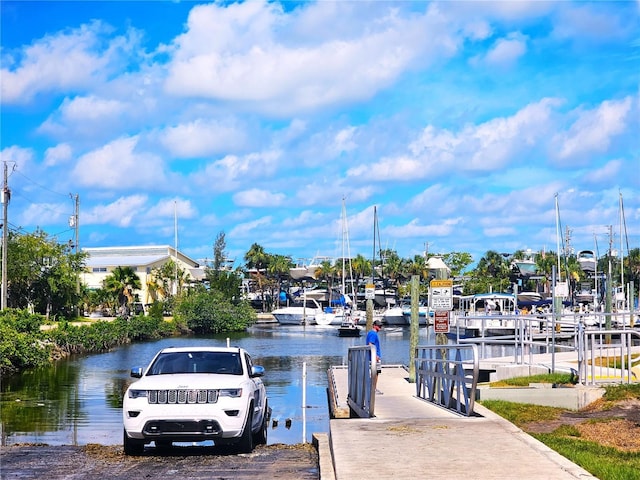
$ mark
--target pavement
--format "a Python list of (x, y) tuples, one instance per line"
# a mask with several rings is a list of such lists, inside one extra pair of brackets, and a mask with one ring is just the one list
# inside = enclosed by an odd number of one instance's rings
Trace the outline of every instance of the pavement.
[[(331, 418), (328, 438), (319, 438), (320, 470), (322, 480), (383, 479), (446, 479), (459, 478), (488, 480), (493, 479), (540, 479), (559, 480), (596, 479), (591, 474), (527, 434), (519, 428), (478, 404), (474, 408), (476, 416), (464, 417), (417, 398), (415, 384), (408, 382), (408, 372), (401, 366), (383, 368), (376, 387), (383, 393), (375, 395), (374, 418)], [(346, 399), (347, 379), (346, 369), (332, 369), (336, 391), (339, 399)], [(322, 446), (323, 439), (330, 444)], [(330, 454), (331, 462), (325, 457)]]

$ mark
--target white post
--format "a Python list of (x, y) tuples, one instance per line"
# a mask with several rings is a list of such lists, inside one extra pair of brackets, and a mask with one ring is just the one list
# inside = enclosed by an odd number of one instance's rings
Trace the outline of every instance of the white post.
[(230, 346), (230, 339), (228, 336), (226, 340), (227, 346), (228, 349)]
[(306, 443), (306, 384), (306, 375), (307, 377), (306, 368), (306, 362), (303, 362), (302, 385), (302, 428), (303, 426), (302, 435), (302, 444)]

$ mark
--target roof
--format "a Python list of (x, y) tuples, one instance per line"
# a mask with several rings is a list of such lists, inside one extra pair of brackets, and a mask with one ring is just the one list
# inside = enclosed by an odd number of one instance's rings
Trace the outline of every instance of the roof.
[(102, 247), (97, 247), (83, 248), (82, 251), (88, 254), (86, 265), (92, 267), (121, 266), (146, 266), (177, 256), (180, 261), (189, 265), (193, 268), (199, 267), (198, 262), (194, 260), (173, 248), (167, 245), (149, 245), (147, 246)]
[(95, 255), (90, 255), (86, 262), (87, 265), (93, 267), (120, 266), (143, 266), (150, 265), (169, 258), (169, 255), (109, 255), (105, 256)]

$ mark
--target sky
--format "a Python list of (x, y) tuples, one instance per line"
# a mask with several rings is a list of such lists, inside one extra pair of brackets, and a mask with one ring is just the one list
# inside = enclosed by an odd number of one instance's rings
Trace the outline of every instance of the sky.
[(255, 242), (269, 253), (291, 256), (292, 260), (360, 254), (372, 258), (374, 243), (407, 259), (426, 253), (468, 252), (477, 262), (486, 252), (557, 251), (557, 247), (598, 250), (640, 248), (640, 2), (444, 1), (197, 2), (193, 1), (4, 1), (0, 1), (0, 152), (11, 194), (7, 216), (10, 231), (26, 233), (41, 229), (61, 242), (74, 242), (75, 229), (70, 224), (78, 197), (79, 247), (171, 245), (199, 262), (212, 259), (215, 237), (224, 232), (227, 253), (238, 265)]

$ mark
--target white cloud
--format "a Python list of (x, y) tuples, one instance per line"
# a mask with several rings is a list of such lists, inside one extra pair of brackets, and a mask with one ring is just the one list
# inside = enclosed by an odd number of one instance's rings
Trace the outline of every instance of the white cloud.
[(122, 190), (133, 187), (138, 189), (144, 187), (157, 187), (164, 182), (163, 165), (161, 160), (153, 154), (135, 152), (139, 137), (120, 138), (80, 157), (72, 173), (73, 177), (84, 186), (91, 186), (108, 189)]
[(525, 54), (527, 50), (526, 37), (518, 33), (511, 33), (505, 38), (497, 40), (491, 50), (486, 54), (485, 61), (490, 66), (511, 66), (521, 57)]
[(110, 121), (123, 113), (129, 105), (117, 100), (101, 98), (94, 95), (90, 95), (85, 97), (77, 97), (73, 99), (65, 99), (60, 108), (61, 114), (64, 119), (71, 122), (98, 121), (103, 122)]
[(9, 68), (3, 68), (0, 72), (2, 79), (0, 86), (2, 103), (28, 103), (39, 93), (46, 92), (88, 88), (104, 78), (118, 60), (123, 50), (128, 51), (131, 38), (116, 37), (104, 43), (102, 37), (109, 33), (109, 27), (97, 21), (67, 32), (55, 35), (49, 35), (24, 48), (24, 51), (15, 56)]
[(133, 223), (133, 219), (138, 216), (143, 211), (148, 199), (146, 195), (129, 195), (131, 196), (121, 197), (112, 203), (105, 205), (96, 205), (88, 211), (81, 211), (80, 223), (84, 225), (110, 224), (122, 227), (128, 227)]
[(184, 158), (194, 158), (237, 149), (243, 146), (247, 141), (246, 133), (239, 127), (233, 119), (218, 120), (208, 119), (199, 119), (188, 123), (166, 128), (160, 135), (161, 142), (174, 156)]
[[(610, 182), (617, 179), (624, 165), (622, 161), (618, 159), (608, 162), (600, 168), (592, 170), (591, 169), (586, 172), (582, 178), (585, 182), (593, 184), (601, 184)], [(640, 164), (636, 166), (640, 167)]]
[(271, 226), (272, 222), (272, 216), (265, 216), (252, 221), (238, 224), (230, 230), (229, 235), (230, 238), (239, 239), (251, 239), (254, 241), (265, 237), (263, 229), (266, 227)]
[(148, 209), (147, 216), (151, 218), (161, 218), (161, 219), (178, 217), (182, 219), (189, 218), (193, 218), (197, 216), (197, 210), (193, 205), (191, 201), (187, 199), (174, 198), (172, 199), (160, 199), (155, 205)]
[(64, 212), (70, 212), (70, 207), (68, 203), (64, 204), (56, 203), (30, 203), (26, 208), (18, 212), (18, 217), (10, 220), (13, 223), (28, 225), (37, 225), (41, 226), (48, 225), (59, 225), (64, 218), (68, 215)]
[(215, 161), (205, 167), (203, 171), (200, 171), (191, 176), (192, 183), (201, 187), (205, 187), (214, 193), (228, 192), (238, 188), (253, 179), (262, 179), (270, 177), (277, 171), (278, 163), (282, 153), (278, 151), (266, 151), (262, 152), (252, 153), (244, 156), (230, 155), (225, 156), (223, 159)]
[[(296, 26), (297, 12), (285, 15), (278, 4), (268, 2), (247, 2), (233, 5), (203, 5), (193, 8), (189, 16), (187, 32), (176, 38), (172, 49), (173, 57), (165, 88), (174, 95), (224, 99), (242, 102), (260, 102), (252, 106), (278, 114), (314, 108), (339, 102), (367, 99), (390, 84), (417, 59), (425, 55), (438, 57), (456, 52), (458, 41), (449, 37), (445, 19), (438, 15), (407, 15), (403, 18), (393, 7), (367, 24), (357, 17), (350, 17), (352, 24), (349, 31), (334, 30), (335, 16), (327, 17), (324, 23), (315, 23), (317, 30), (307, 32), (305, 38), (292, 44), (285, 41), (288, 34), (301, 35)], [(350, 7), (339, 13), (357, 15)]]
[(558, 156), (561, 160), (573, 158), (592, 152), (604, 152), (609, 146), (612, 138), (626, 130), (627, 117), (632, 107), (632, 100), (630, 96), (618, 101), (604, 101), (595, 109), (582, 112), (567, 133), (560, 133), (555, 139), (560, 145)]
[(23, 148), (15, 145), (2, 149), (0, 152), (0, 161), (10, 164), (15, 164), (15, 168), (16, 168), (23, 172), (28, 171), (33, 158), (34, 153), (32, 149), (28, 148)]
[(413, 181), (417, 178), (430, 178), (450, 172), (477, 171), (491, 171), (509, 164), (521, 162), (526, 152), (533, 149), (546, 138), (547, 133), (552, 129), (550, 123), (553, 113), (553, 108), (560, 104), (560, 100), (547, 98), (538, 102), (527, 105), (511, 117), (495, 118), (479, 125), (468, 125), (458, 132), (454, 132), (428, 125), (417, 139), (410, 144), (408, 148), (411, 154), (384, 158), (375, 164), (355, 166), (347, 171), (347, 176), (354, 177), (367, 175), (369, 179), (384, 180)]
[(71, 146), (67, 143), (62, 143), (47, 149), (46, 148), (44, 161), (45, 165), (50, 167), (66, 163), (72, 158), (72, 150)]
[(243, 207), (273, 207), (283, 205), (286, 199), (286, 195), (279, 193), (274, 193), (264, 190), (256, 189), (247, 190), (241, 191), (233, 195), (233, 200), (236, 205)]

